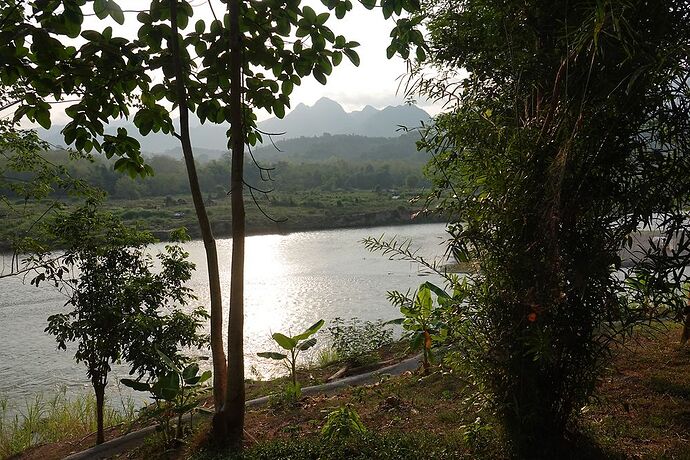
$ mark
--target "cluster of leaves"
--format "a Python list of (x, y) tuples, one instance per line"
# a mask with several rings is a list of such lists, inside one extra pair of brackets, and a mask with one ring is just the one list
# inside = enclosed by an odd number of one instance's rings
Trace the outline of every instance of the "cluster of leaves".
[(228, 458), (235, 460), (273, 459), (310, 460), (337, 460), (341, 459), (366, 460), (414, 460), (425, 457), (441, 460), (455, 460), (465, 458), (478, 458), (475, 453), (467, 451), (461, 439), (451, 436), (441, 436), (424, 431), (388, 434), (370, 432), (360, 436), (353, 436), (339, 443), (335, 443), (322, 437), (305, 438), (299, 437), (293, 439), (258, 443), (248, 448), (241, 454), (232, 455)]
[(367, 431), (358, 414), (351, 404), (346, 404), (328, 413), (326, 417), (326, 421), (321, 431), (321, 435), (327, 440), (331, 442), (340, 442), (351, 437), (365, 435)]
[[(146, 382), (129, 379), (121, 379), (123, 384), (138, 391), (145, 391), (150, 393), (156, 406), (153, 411), (146, 411), (147, 415), (156, 418), (163, 429), (166, 444), (175, 439), (181, 440), (183, 434), (183, 427), (182, 418), (184, 414), (191, 412), (200, 404), (199, 393), (205, 388), (203, 384), (211, 378), (211, 371), (205, 371), (199, 374), (199, 364), (192, 362), (182, 369), (156, 347), (156, 351), (161, 361), (167, 366), (167, 372), (160, 375), (154, 380)], [(175, 433), (173, 433), (170, 424), (170, 419), (173, 415), (177, 417), (177, 424)]]
[[(448, 324), (449, 316), (448, 311), (455, 301), (442, 289), (429, 282), (424, 282), (412, 296), (395, 291), (389, 291), (388, 296), (391, 303), (399, 308), (404, 317), (389, 321), (388, 324), (401, 324), (410, 342), (410, 349), (415, 351), (421, 349), (423, 353), (423, 366), (425, 373), (429, 372), (430, 365), (433, 360), (432, 346), (446, 343), (448, 338)], [(437, 295), (438, 304), (435, 309), (432, 292)]]
[(382, 321), (362, 321), (357, 317), (346, 320), (336, 316), (331, 322), (327, 329), (330, 336), (330, 346), (336, 352), (338, 359), (343, 360), (355, 365), (363, 364), (376, 359), (375, 353), (382, 347), (392, 342), (393, 336), (393, 330)]

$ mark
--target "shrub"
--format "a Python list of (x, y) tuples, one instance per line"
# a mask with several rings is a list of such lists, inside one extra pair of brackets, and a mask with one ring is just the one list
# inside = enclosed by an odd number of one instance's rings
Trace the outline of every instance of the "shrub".
[(376, 352), (382, 347), (392, 342), (393, 330), (380, 320), (375, 322), (363, 321), (356, 317), (346, 320), (336, 317), (327, 329), (330, 335), (332, 348), (337, 354), (340, 359), (350, 362), (354, 365), (358, 365), (378, 359)]

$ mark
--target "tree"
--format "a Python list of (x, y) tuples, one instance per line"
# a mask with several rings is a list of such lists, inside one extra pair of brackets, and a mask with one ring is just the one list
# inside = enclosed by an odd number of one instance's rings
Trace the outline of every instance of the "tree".
[[(431, 63), (437, 76), (425, 79), (419, 67), (410, 87), (449, 101), (451, 109), (437, 118), (421, 143), (436, 154), (428, 167), (435, 186), (430, 202), (444, 211), (452, 223), (450, 248), (459, 260), (477, 261), (482, 269), (462, 283), (456, 282), (455, 304), (449, 317), (465, 361), (487, 390), (515, 455), (521, 458), (554, 458), (563, 452), (576, 414), (592, 394), (611, 344), (630, 335), (634, 326), (672, 317), (684, 307), (680, 288), (688, 258), (688, 223), (685, 214), (690, 196), (690, 99), (688, 55), (690, 51), (689, 10), (687, 2), (674, 0), (649, 3), (645, 1), (492, 1), (426, 2)], [(657, 227), (668, 240), (680, 241), (680, 248), (668, 247), (670, 256), (653, 248), (633, 247), (633, 236), (644, 226)], [(632, 268), (621, 268), (621, 251), (631, 247), (637, 254)]]
[[(233, 252), (228, 354), (228, 379), (224, 411), (215, 418), (221, 440), (233, 445), (241, 444), (244, 405), (242, 340), (243, 294), (243, 193), (246, 185), (252, 194), (259, 189), (247, 185), (243, 176), (244, 145), (253, 146), (263, 138), (256, 127), (254, 110), (264, 109), (282, 118), (289, 107), (291, 91), (305, 77), (312, 76), (324, 85), (333, 68), (342, 62), (343, 55), (358, 66), (357, 43), (336, 35), (326, 26), (330, 13), (319, 13), (298, 1), (225, 0), (226, 17), (207, 24), (201, 20), (194, 23), (194, 31), (179, 36), (176, 32), (187, 28), (194, 9), (187, 1), (152, 0), (148, 9), (139, 13), (136, 18), (141, 24), (137, 40), (113, 36), (113, 28), (107, 27), (101, 31), (82, 30), (83, 6), (89, 3), (100, 20), (109, 16), (121, 25), (126, 17), (116, 2), (111, 0), (65, 0), (25, 7), (21, 2), (11, 1), (0, 7), (0, 37), (7, 45), (0, 53), (0, 82), (4, 85), (22, 84), (27, 90), (16, 105), (15, 119), (26, 117), (46, 127), (50, 126), (49, 100), (76, 96), (78, 100), (65, 110), (71, 120), (63, 130), (66, 143), (86, 151), (96, 150), (109, 158), (116, 156), (115, 168), (134, 176), (154, 173), (142, 158), (138, 142), (121, 127), (114, 133), (106, 133), (105, 126), (110, 119), (131, 117), (142, 135), (160, 131), (175, 135), (184, 143), (187, 167), (194, 166), (187, 154), (191, 149), (184, 133), (176, 133), (169, 110), (164, 104), (171, 103), (183, 113), (185, 106), (204, 122), (231, 123), (229, 144), (233, 147), (231, 188), (233, 207)], [(392, 31), (388, 57), (398, 53), (407, 58), (416, 45), (417, 57), (424, 57), (421, 33), (416, 29), (421, 19), (400, 17)], [(380, 5), (384, 17), (399, 16), (418, 7), (416, 0), (361, 0), (368, 10)], [(340, 19), (352, 8), (351, 0), (323, 0), (323, 4)], [(212, 345), (215, 351), (220, 321), (219, 304), (212, 303)], [(65, 45), (58, 39), (65, 36), (87, 40), (80, 48)], [(158, 70), (163, 72), (163, 82), (152, 84), (151, 73)], [(196, 199), (197, 215), (204, 220)]]
[(181, 310), (194, 296), (183, 284), (190, 279), (194, 265), (185, 260), (188, 255), (177, 245), (168, 245), (165, 253), (157, 255), (163, 268), (159, 273), (152, 273), (152, 259), (143, 253), (144, 245), (152, 241), (151, 235), (141, 234), (126, 228), (111, 216), (96, 215), (93, 205), (89, 205), (59, 219), (54, 229), (57, 239), (67, 247), (67, 257), (58, 263), (48, 261), (44, 263), (42, 255), (34, 256), (40, 272), (31, 283), (38, 285), (43, 281), (54, 283), (68, 298), (66, 304), (74, 307), (72, 311), (49, 316), (46, 331), (55, 336), (59, 348), (66, 350), (68, 343), (76, 342), (75, 361), (84, 363), (96, 397), (97, 423), (97, 444), (104, 442), (103, 412), (108, 375), (113, 363), (124, 361), (130, 365), (130, 373), (153, 378), (167, 371), (158, 354), (156, 347), (177, 363), (185, 361), (180, 352), (181, 347), (199, 347), (207, 343), (207, 338), (197, 332), (207, 315), (203, 308), (196, 308), (189, 315)]

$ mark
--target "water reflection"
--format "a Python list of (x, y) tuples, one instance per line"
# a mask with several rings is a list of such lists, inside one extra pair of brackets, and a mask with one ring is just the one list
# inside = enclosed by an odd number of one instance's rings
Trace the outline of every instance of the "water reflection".
[[(366, 320), (389, 319), (398, 316), (398, 312), (387, 303), (386, 290), (415, 288), (423, 279), (416, 264), (403, 261), (391, 261), (380, 255), (367, 252), (359, 241), (370, 235), (397, 235), (402, 239), (411, 238), (426, 258), (440, 257), (444, 251), (443, 243), (445, 236), (442, 224), (422, 225), (310, 232), (281, 235), (254, 236), (247, 239), (245, 270), (245, 354), (247, 369), (254, 365), (266, 378), (282, 370), (274, 364), (256, 357), (256, 352), (270, 350), (275, 347), (270, 336), (272, 332), (297, 333), (322, 318), (328, 321), (338, 316), (348, 318), (356, 316)], [(47, 317), (63, 309), (64, 298), (48, 286), (36, 288), (17, 279), (2, 279), (0, 284), (0, 394), (12, 399), (26, 397), (41, 391), (53, 391), (56, 386), (64, 385), (73, 390), (88, 388), (83, 366), (73, 363), (71, 352), (56, 352), (54, 339), (43, 332)], [(190, 284), (199, 299), (193, 305), (209, 305), (206, 261), (202, 242), (194, 241), (185, 245), (197, 267)], [(229, 302), (231, 240), (218, 240), (225, 319)], [(124, 376), (124, 368), (116, 368), (110, 382)], [(150, 248), (154, 254), (164, 249), (161, 243)], [(323, 343), (325, 333), (318, 339)]]

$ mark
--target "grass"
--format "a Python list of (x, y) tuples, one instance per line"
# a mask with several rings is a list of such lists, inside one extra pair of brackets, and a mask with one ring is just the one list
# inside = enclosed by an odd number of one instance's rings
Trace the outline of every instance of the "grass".
[[(52, 396), (38, 395), (31, 399), (24, 402), (24, 406), (13, 416), (9, 415), (9, 402), (5, 399), (0, 400), (0, 458), (6, 458), (40, 445), (48, 444), (68, 439), (77, 439), (87, 436), (96, 430), (96, 405), (94, 395), (90, 394), (68, 399), (65, 388)], [(133, 403), (129, 402), (123, 406), (123, 411), (118, 411), (107, 406), (104, 415), (105, 426), (109, 427), (129, 423), (135, 419), (135, 411)]]

